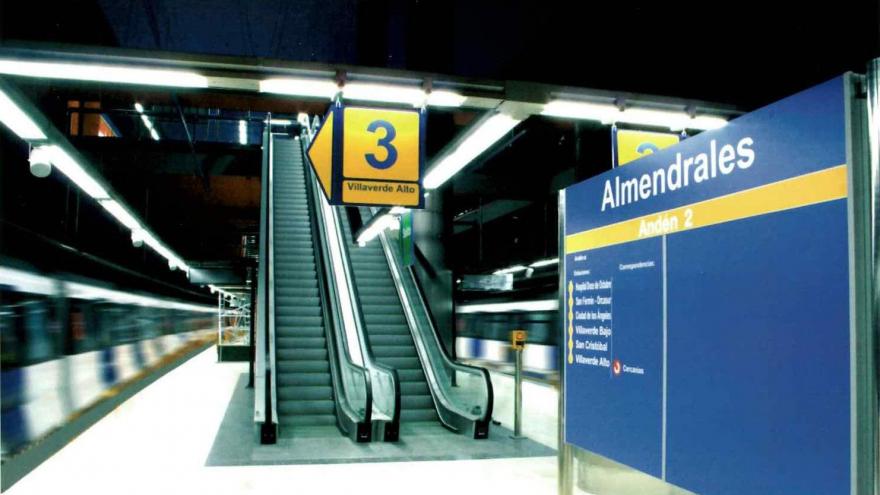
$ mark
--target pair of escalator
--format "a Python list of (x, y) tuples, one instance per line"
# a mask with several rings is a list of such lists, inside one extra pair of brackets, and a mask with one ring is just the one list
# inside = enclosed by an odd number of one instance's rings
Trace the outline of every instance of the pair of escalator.
[[(310, 134), (267, 133), (264, 139), (264, 176), (270, 179), (263, 195), (261, 265), (269, 268), (261, 276), (258, 294), (257, 371), (255, 419), (263, 425), (263, 441), (273, 441), (276, 430), (291, 436), (321, 427), (336, 427), (355, 441), (399, 439), (400, 423), (438, 423), (455, 432), (486, 439), (492, 410), (492, 390), (487, 371), (451, 361), (438, 337), (413, 272), (401, 263), (397, 246), (382, 234), (362, 247), (356, 244), (345, 209), (328, 206), (304, 156)], [(357, 208), (361, 223), (368, 222), (373, 213), (369, 208)]]

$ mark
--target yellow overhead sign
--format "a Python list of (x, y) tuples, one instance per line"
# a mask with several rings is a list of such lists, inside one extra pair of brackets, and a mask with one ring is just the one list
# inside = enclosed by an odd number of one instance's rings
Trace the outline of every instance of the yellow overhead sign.
[(329, 112), (307, 153), (329, 202), (333, 204), (349, 204), (403, 206), (419, 209), (423, 206), (421, 179), (424, 162), (424, 115), (423, 111), (376, 108), (334, 106)]
[(620, 166), (652, 153), (676, 144), (680, 142), (680, 136), (676, 134), (632, 130), (614, 129), (614, 166)]

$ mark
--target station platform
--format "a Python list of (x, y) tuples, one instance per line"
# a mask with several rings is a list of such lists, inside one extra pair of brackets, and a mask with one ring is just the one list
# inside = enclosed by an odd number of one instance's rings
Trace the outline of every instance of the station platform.
[[(502, 423), (492, 427), (498, 438), (482, 442), (468, 441), (484, 450), (473, 457), (512, 456), (504, 458), (456, 460), (420, 460), (406, 452), (408, 445), (372, 444), (367, 448), (388, 448), (401, 450), (400, 462), (370, 462), (369, 456), (342, 458), (327, 462), (306, 457), (279, 462), (220, 462), (239, 446), (223, 445), (222, 438), (236, 408), (230, 407), (246, 393), (247, 363), (218, 363), (216, 350), (210, 347), (144, 389), (83, 433), (4, 493), (11, 495), (57, 493), (121, 494), (190, 493), (277, 493), (294, 489), (298, 492), (412, 494), (414, 489), (421, 493), (553, 493), (556, 489), (557, 459), (555, 453), (556, 393), (553, 387), (528, 382), (524, 388), (524, 433), (532, 437), (527, 448), (512, 446), (502, 439), (512, 421), (512, 389), (509, 378), (493, 372), (497, 406), (495, 416)], [(437, 438), (443, 438), (441, 459), (457, 459), (455, 436), (444, 431)]]

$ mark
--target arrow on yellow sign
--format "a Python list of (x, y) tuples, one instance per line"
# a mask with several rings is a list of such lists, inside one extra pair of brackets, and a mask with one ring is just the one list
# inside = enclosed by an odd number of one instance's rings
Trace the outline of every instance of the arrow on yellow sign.
[(331, 188), (332, 172), (332, 159), (334, 116), (334, 112), (329, 112), (326, 120), (320, 127), (307, 153), (313, 168), (318, 178), (322, 188), (327, 198), (332, 198)]

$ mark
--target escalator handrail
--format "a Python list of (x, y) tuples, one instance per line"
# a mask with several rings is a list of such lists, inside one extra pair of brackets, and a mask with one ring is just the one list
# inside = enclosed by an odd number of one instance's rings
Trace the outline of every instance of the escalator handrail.
[(355, 275), (351, 266), (348, 243), (340, 228), (339, 208), (333, 207), (333, 213), (335, 218), (336, 232), (337, 237), (341, 242), (339, 243), (341, 250), (344, 273), (349, 286), (353, 290), (349, 291), (352, 306), (355, 313), (355, 319), (361, 350), (365, 365), (371, 368), (377, 369), (386, 374), (390, 375), (394, 392), (393, 409), (390, 420), (390, 424), (399, 425), (401, 410), (401, 395), (399, 375), (396, 369), (377, 361), (373, 353), (369, 340), (366, 336), (366, 330), (367, 326), (364, 317), (356, 282)]
[(274, 147), (270, 131), (268, 146), (269, 150), (268, 199), (268, 230), (267, 234), (268, 246), (267, 266), (268, 288), (267, 298), (268, 302), (267, 309), (268, 336), (267, 341), (268, 348), (269, 384), (269, 395), (271, 416), (269, 418), (269, 423), (278, 423), (277, 404), (277, 390), (275, 336), (275, 294), (274, 271)]
[[(333, 354), (327, 352), (333, 374), (335, 403), (341, 408), (346, 418), (339, 418), (339, 407), (337, 411), (337, 420), (344, 425), (346, 420), (354, 424), (344, 426), (357, 428), (357, 423), (370, 425), (372, 420), (372, 387), (370, 373), (366, 368), (353, 362), (347, 350), (347, 344), (343, 334), (340, 319), (335, 316), (340, 314), (338, 301), (331, 295), (338, 294), (334, 277), (328, 276), (331, 271), (329, 249), (325, 242), (326, 228), (324, 217), (321, 213), (320, 192), (316, 190), (316, 178), (304, 154), (312, 137), (305, 131), (301, 134), (307, 197), (310, 205), (310, 213), (316, 221), (310, 222), (315, 245), (318, 250), (316, 258), (318, 283), (322, 303), (322, 310), (328, 330), (328, 343), (332, 348)], [(337, 359), (344, 359), (348, 367), (357, 371), (363, 376), (365, 401), (362, 417), (346, 398), (346, 393), (340, 393), (340, 387), (345, 387)], [(335, 310), (330, 310), (331, 305)], [(351, 430), (345, 432), (351, 434)], [(368, 426), (367, 431), (372, 429)]]
[[(429, 308), (425, 301), (425, 297), (421, 287), (412, 269), (406, 270), (402, 274), (399, 269), (402, 265), (398, 259), (397, 253), (392, 249), (384, 230), (379, 237), (397, 289), (400, 296), (404, 312), (417, 345), (416, 346), (430, 383), (432, 394), (447, 411), (469, 420), (488, 424), (491, 418), (494, 402), (494, 395), (489, 372), (483, 368), (463, 364), (453, 360), (440, 340)], [(422, 349), (426, 344), (423, 338), (423, 333), (429, 333), (433, 345), (439, 352), (440, 357), (444, 365), (454, 370), (469, 374), (482, 376), (487, 391), (486, 408), (478, 415), (462, 410), (447, 396), (443, 387), (439, 385), (439, 380), (435, 375), (426, 349)], [(416, 303), (419, 309), (424, 312), (426, 322), (429, 327), (426, 332), (419, 331), (419, 326), (414, 315), (409, 296), (403, 286), (403, 276), (411, 277), (413, 285), (416, 289)], [(440, 414), (441, 419), (447, 427), (455, 427)], [(370, 209), (372, 214), (377, 210)]]

